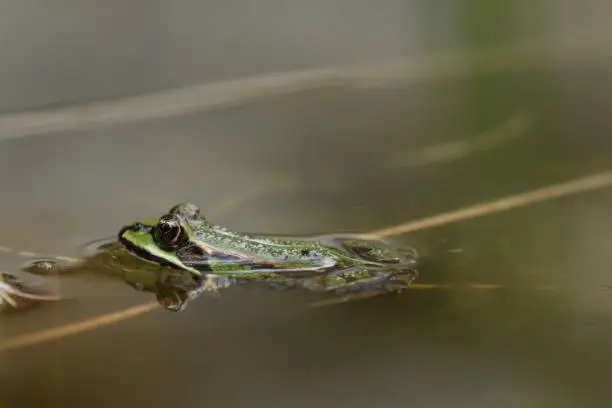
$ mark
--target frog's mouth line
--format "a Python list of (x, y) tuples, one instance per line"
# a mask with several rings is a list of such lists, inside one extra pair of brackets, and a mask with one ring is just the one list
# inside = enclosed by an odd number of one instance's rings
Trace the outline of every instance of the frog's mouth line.
[(121, 244), (126, 248), (129, 253), (138, 258), (142, 260), (156, 264), (162, 266), (180, 270), (186, 270), (181, 266), (171, 262), (166, 259), (157, 256), (151, 253), (136, 245), (129, 240), (123, 237), (125, 232), (134, 230), (134, 225), (129, 225), (122, 228), (121, 229), (118, 234), (118, 239)]

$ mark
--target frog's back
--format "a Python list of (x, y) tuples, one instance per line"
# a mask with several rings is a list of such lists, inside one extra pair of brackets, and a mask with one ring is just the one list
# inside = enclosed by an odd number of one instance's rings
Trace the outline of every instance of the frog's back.
[(198, 244), (207, 256), (207, 264), (214, 270), (227, 275), (249, 275), (258, 274), (262, 276), (286, 274), (313, 274), (324, 273), (337, 266), (342, 257), (331, 249), (322, 246), (314, 242), (297, 241), (255, 236), (247, 234), (230, 231), (226, 228), (214, 225), (208, 225), (195, 231)]

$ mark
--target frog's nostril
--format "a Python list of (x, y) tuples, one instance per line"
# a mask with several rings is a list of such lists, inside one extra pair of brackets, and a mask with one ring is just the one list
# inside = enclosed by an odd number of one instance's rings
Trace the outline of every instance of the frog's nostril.
[(145, 229), (143, 224), (136, 222), (138, 223), (133, 224), (132, 229), (132, 230), (137, 232), (141, 232)]

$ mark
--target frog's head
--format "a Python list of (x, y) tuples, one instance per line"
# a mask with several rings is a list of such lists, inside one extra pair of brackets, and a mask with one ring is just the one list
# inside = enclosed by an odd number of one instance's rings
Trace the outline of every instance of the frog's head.
[(142, 265), (142, 269), (151, 269), (151, 265), (166, 267), (188, 271), (196, 275), (202, 275), (199, 271), (183, 262), (180, 255), (181, 251), (192, 246), (193, 231), (189, 222), (194, 222), (203, 220), (197, 207), (191, 204), (181, 204), (174, 207), (166, 214), (157, 219), (143, 219), (126, 226), (121, 229), (118, 234), (118, 239), (126, 251), (134, 257), (144, 261), (148, 264), (148, 268)]

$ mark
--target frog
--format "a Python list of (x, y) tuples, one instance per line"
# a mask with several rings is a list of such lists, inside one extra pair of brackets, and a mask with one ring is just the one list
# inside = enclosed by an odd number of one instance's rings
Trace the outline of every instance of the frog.
[(121, 278), (135, 290), (154, 293), (157, 301), (164, 309), (175, 312), (184, 310), (191, 301), (205, 294), (217, 296), (224, 290), (237, 285), (249, 285), (278, 289), (294, 289), (334, 294), (348, 300), (402, 292), (418, 277), (416, 250), (407, 256), (381, 240), (350, 236), (340, 239), (340, 245), (325, 244), (322, 239), (291, 238), (234, 231), (209, 221), (195, 204), (186, 202), (175, 205), (158, 218), (144, 218), (123, 226), (117, 234), (118, 249), (112, 254), (122, 267)]

